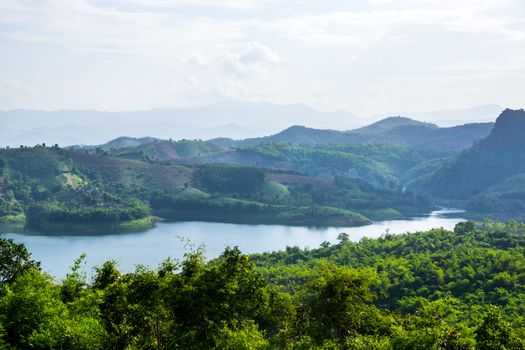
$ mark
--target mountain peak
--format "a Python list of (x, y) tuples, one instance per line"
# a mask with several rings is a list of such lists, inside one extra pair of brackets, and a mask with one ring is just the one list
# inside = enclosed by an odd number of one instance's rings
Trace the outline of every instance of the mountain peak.
[(423, 126), (431, 128), (438, 128), (438, 126), (434, 124), (423, 122), (400, 116), (391, 116), (378, 121), (373, 124), (357, 129), (351, 131), (364, 134), (379, 134), (392, 129), (403, 126), (411, 126), (415, 125), (419, 126)]
[(525, 136), (525, 110), (521, 109), (517, 110), (505, 109), (500, 115), (497, 119), (492, 134), (496, 136), (506, 136), (504, 137), (513, 136), (521, 137)]

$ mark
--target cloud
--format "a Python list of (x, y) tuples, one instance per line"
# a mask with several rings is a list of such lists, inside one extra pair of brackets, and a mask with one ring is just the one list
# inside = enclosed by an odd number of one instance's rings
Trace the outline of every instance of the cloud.
[(202, 55), (196, 55), (188, 59), (182, 59), (180, 62), (211, 70), (219, 70), (225, 74), (234, 76), (243, 77), (250, 75), (266, 75), (271, 73), (280, 65), (284, 62), (278, 53), (258, 42), (250, 42), (240, 53), (232, 52), (224, 52), (206, 57)]
[(257, 42), (251, 42), (248, 46), (241, 54), (226, 53), (218, 56), (217, 60), (221, 63), (223, 71), (228, 74), (232, 74), (241, 76), (244, 75), (254, 73), (266, 74), (271, 72), (279, 65), (283, 62), (283, 61), (277, 53), (269, 48)]

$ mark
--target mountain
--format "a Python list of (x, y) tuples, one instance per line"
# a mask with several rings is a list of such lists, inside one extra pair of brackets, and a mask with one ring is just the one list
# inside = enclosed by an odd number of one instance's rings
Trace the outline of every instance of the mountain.
[(165, 161), (200, 157), (204, 157), (216, 153), (225, 151), (226, 149), (216, 144), (209, 141), (195, 140), (187, 140), (185, 139), (177, 141), (160, 139), (148, 137), (140, 138), (124, 137), (120, 137), (103, 144), (91, 146), (79, 145), (68, 147), (67, 149), (80, 152), (91, 153), (109, 153), (113, 156), (130, 159)]
[[(431, 194), (441, 197), (471, 200), (471, 208), (505, 211), (511, 210), (515, 211), (522, 210), (525, 199), (525, 180), (525, 111), (507, 109), (500, 114), (490, 135), (459, 155), (438, 171), (425, 182), (419, 184), (419, 188), (427, 188)], [(508, 201), (516, 201), (519, 205), (513, 208), (509, 208)]]
[(350, 145), (363, 143), (392, 144), (399, 144), (419, 149), (456, 152), (470, 147), (474, 142), (487, 136), (493, 128), (494, 123), (484, 123), (468, 124), (445, 128), (432, 124), (418, 121), (403, 117), (390, 117), (370, 125), (349, 131), (341, 131), (322, 129), (315, 129), (302, 126), (293, 126), (273, 135), (263, 137), (234, 140), (226, 138), (213, 139), (209, 141), (226, 148), (235, 147), (247, 147), (276, 142), (285, 142), (300, 145)]
[(398, 116), (396, 117), (388, 117), (379, 121), (364, 127), (353, 130), (353, 132), (361, 134), (372, 135), (378, 135), (388, 131), (399, 127), (410, 126), (419, 126), (426, 127), (434, 129), (439, 127), (437, 125), (423, 122), (404, 117)]
[(57, 111), (23, 110), (0, 111), (0, 119), (3, 123), (0, 127), (0, 146), (36, 145), (41, 143), (65, 145), (84, 144), (97, 144), (126, 135), (133, 137), (142, 137), (147, 136), (165, 139), (207, 139), (217, 137), (241, 138), (260, 136), (276, 132), (294, 124), (305, 123), (314, 127), (326, 127), (347, 129), (364, 124), (359, 118), (347, 112), (322, 112), (300, 104), (279, 105), (267, 102), (225, 101), (196, 107), (156, 109), (141, 111), (119, 111), (113, 112), (89, 110), (61, 110)]
[(68, 147), (73, 150), (94, 150), (97, 148), (107, 151), (114, 149), (130, 148), (135, 147), (139, 147), (146, 144), (150, 144), (161, 140), (151, 137), (141, 137), (139, 138), (122, 136), (101, 145), (96, 146), (92, 146), (78, 145)]
[(279, 142), (290, 143), (300, 145), (316, 145), (339, 144), (352, 144), (361, 143), (366, 141), (366, 137), (358, 134), (352, 134), (341, 131), (325, 129), (316, 129), (298, 125), (294, 125), (276, 134), (268, 136), (253, 138), (249, 138), (241, 140), (236, 140), (221, 138), (209, 140), (212, 142), (225, 147), (246, 147)]
[(454, 152), (461, 151), (470, 147), (477, 141), (487, 136), (492, 130), (494, 123), (476, 123), (472, 124), (468, 124), (451, 127), (438, 127), (431, 124), (412, 124), (400, 126), (372, 136), (367, 142), (376, 143), (389, 143), (405, 145), (413, 148)]

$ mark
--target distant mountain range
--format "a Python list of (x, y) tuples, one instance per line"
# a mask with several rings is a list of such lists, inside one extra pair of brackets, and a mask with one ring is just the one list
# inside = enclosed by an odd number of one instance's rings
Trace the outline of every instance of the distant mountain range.
[[(64, 110), (54, 111), (22, 110), (0, 111), (0, 146), (36, 145), (42, 142), (64, 146), (76, 144), (101, 144), (124, 135), (137, 138), (148, 136), (163, 139), (208, 139), (220, 137), (235, 139), (251, 138), (274, 134), (292, 125), (306, 125), (311, 129), (349, 130), (365, 126), (368, 121), (345, 111), (321, 112), (301, 104), (278, 105), (267, 102), (225, 101), (207, 105), (188, 108), (171, 108), (142, 111), (130, 111), (108, 112), (89, 110)], [(465, 110), (398, 114), (446, 126), (462, 124), (468, 121), (493, 121), (503, 108), (491, 105)], [(383, 116), (377, 116), (370, 119), (376, 120)]]
[(22, 110), (0, 111), (0, 146), (33, 145), (39, 143), (66, 145), (79, 144), (98, 144), (124, 135), (134, 137), (148, 136), (166, 139), (207, 139), (221, 136), (235, 138), (241, 138), (257, 136), (273, 133), (291, 125), (302, 123), (315, 127), (323, 126), (341, 129), (348, 129), (359, 126), (364, 123), (360, 118), (347, 112), (321, 112), (301, 104), (279, 105), (267, 102), (226, 101), (203, 106), (188, 108), (155, 109), (144, 111), (131, 111), (109, 112), (90, 110), (66, 110), (54, 111)]
[(488, 136), (495, 123), (483, 123), (467, 124), (453, 127), (441, 128), (434, 124), (418, 121), (403, 117), (389, 117), (370, 125), (349, 131), (341, 131), (325, 129), (315, 129), (302, 126), (292, 126), (278, 133), (269, 136), (236, 140), (229, 138), (215, 138), (208, 141), (192, 140), (173, 141), (150, 137), (135, 138), (129, 137), (120, 137), (106, 143), (96, 146), (72, 146), (73, 149), (79, 150), (94, 151), (97, 147), (105, 151), (120, 150), (117, 154), (138, 157), (145, 154), (152, 159), (163, 160), (171, 160), (183, 158), (205, 156), (209, 158), (222, 155), (215, 153), (228, 152), (228, 158), (232, 157), (231, 148), (238, 149), (279, 142), (305, 146), (326, 145), (355, 145), (364, 143), (379, 144), (396, 144), (422, 150), (430, 150), (442, 152), (456, 152), (464, 150), (473, 145), (476, 141)]
[(389, 117), (370, 125), (349, 131), (324, 130), (309, 128), (302, 126), (293, 126), (273, 135), (263, 137), (237, 140), (222, 138), (209, 140), (224, 147), (247, 147), (267, 143), (286, 142), (303, 145), (323, 145), (332, 144), (345, 145), (365, 143), (374, 143), (383, 144), (388, 143), (405, 145), (413, 148), (444, 151), (459, 151), (470, 147), (474, 142), (487, 136), (493, 128), (494, 123), (483, 123), (467, 124), (453, 127), (441, 128), (434, 124), (422, 122), (402, 117)]

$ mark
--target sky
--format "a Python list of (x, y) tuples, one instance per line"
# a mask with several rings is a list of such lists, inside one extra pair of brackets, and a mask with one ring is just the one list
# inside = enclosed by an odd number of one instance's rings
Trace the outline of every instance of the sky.
[(362, 116), (399, 111), (420, 111), (465, 108), (488, 104), (517, 108), (525, 106), (525, 0), (513, 0), (261, 0), (0, 0), (0, 109), (6, 110), (19, 108), (53, 110), (60, 109), (139, 110), (163, 107), (187, 107), (225, 100), (268, 101), (280, 104), (301, 103), (323, 111), (346, 110)]

